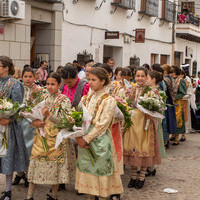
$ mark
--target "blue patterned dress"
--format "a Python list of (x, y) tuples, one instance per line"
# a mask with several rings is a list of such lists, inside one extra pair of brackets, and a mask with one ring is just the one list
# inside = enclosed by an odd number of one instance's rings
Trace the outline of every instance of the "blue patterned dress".
[[(23, 136), (22, 129), (19, 123), (11, 117), (11, 119), (10, 117), (11, 123), (8, 125), (10, 126), (10, 130), (8, 142), (9, 143), (6, 157), (2, 158), (0, 158), (0, 173), (7, 175), (11, 175), (14, 171), (22, 172), (26, 171), (29, 163), (27, 152), (25, 145)], [(20, 103), (23, 101), (24, 89), (22, 84), (9, 76), (4, 78), (0, 78), (0, 92), (2, 92), (4, 96), (5, 96), (13, 100), (14, 102), (17, 101)]]

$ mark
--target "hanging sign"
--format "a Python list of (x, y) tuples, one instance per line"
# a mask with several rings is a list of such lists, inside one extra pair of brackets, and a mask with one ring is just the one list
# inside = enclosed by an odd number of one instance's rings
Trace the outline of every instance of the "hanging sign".
[(105, 39), (119, 39), (119, 31), (106, 31), (105, 34)]
[(145, 43), (145, 29), (136, 29), (135, 32), (135, 43)]

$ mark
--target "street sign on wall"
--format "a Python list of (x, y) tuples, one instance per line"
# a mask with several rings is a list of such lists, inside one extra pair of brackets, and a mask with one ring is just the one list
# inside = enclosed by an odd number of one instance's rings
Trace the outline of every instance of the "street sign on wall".
[(105, 34), (105, 39), (119, 39), (119, 31), (106, 31)]
[(145, 29), (136, 29), (135, 32), (135, 43), (145, 43)]

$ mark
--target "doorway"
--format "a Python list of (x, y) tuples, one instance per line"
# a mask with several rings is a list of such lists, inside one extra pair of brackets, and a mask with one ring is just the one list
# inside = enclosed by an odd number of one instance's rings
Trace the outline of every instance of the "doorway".
[(115, 60), (115, 64), (114, 68), (118, 67), (122, 67), (123, 59), (123, 47), (118, 47), (105, 45), (104, 47), (103, 58), (103, 63), (107, 63), (110, 58), (114, 59)]

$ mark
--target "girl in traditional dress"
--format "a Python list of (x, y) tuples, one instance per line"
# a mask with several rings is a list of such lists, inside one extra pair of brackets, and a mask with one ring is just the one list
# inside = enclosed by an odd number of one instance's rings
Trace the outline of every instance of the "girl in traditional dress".
[[(22, 172), (26, 171), (29, 162), (26, 148), (23, 137), (22, 129), (19, 123), (12, 117), (8, 118), (10, 119), (0, 118), (0, 125), (9, 125), (9, 130), (10, 130), (9, 134), (8, 143), (7, 155), (0, 159), (0, 173), (5, 174), (6, 176), (6, 190), (0, 200), (11, 200), (11, 189), (13, 174), (14, 171)], [(0, 56), (0, 94), (5, 97), (10, 98), (13, 102), (17, 101), (21, 104), (23, 100), (24, 89), (22, 84), (12, 77), (14, 73), (14, 68), (13, 63), (11, 59), (5, 56)]]
[(177, 132), (176, 114), (175, 109), (175, 104), (174, 106), (175, 100), (176, 90), (174, 81), (170, 76), (170, 72), (171, 74), (172, 68), (168, 65), (166, 64), (162, 66), (162, 67), (164, 71), (164, 80), (166, 84), (167, 88), (166, 92), (167, 98), (166, 102), (167, 104), (167, 110), (164, 112), (166, 113), (167, 135), (164, 135), (165, 147), (168, 148), (169, 148), (169, 135)]
[[(57, 200), (57, 193), (59, 184), (64, 183), (69, 183), (72, 179), (74, 174), (75, 166), (75, 154), (72, 143), (69, 139), (62, 142), (58, 148), (59, 149), (55, 149), (56, 137), (59, 131), (55, 127), (56, 124), (59, 123), (63, 115), (65, 115), (69, 112), (71, 108), (71, 104), (68, 98), (64, 94), (63, 96), (59, 90), (61, 86), (61, 76), (57, 73), (53, 73), (48, 76), (47, 82), (47, 89), (49, 92), (45, 100), (45, 106), (42, 111), (42, 112), (45, 117), (45, 121), (37, 120), (33, 121), (32, 125), (38, 128), (34, 137), (34, 140), (28, 173), (29, 187), (27, 197), (28, 200), (33, 200), (33, 195), (37, 184), (52, 184), (52, 195), (48, 195), (47, 200)], [(42, 144), (42, 138), (40, 132), (42, 129), (45, 133), (45, 138), (48, 146), (46, 150)]]
[[(148, 73), (147, 80), (147, 85), (151, 87), (154, 92), (154, 93), (158, 93), (160, 89), (159, 87), (159, 83), (161, 82), (163, 78), (162, 74), (157, 71), (152, 71)], [(163, 130), (161, 119), (156, 119), (155, 121), (157, 130), (159, 143), (161, 158), (165, 158), (166, 156), (166, 152), (164, 147)]]
[[(35, 75), (34, 71), (29, 67), (27, 68), (25, 68), (22, 73), (22, 77), (24, 88), (24, 93), (23, 104), (26, 104), (28, 100), (29, 101), (32, 101), (33, 99), (33, 98), (32, 94), (37, 92), (41, 90), (41, 88), (34, 83)], [(33, 133), (35, 129), (30, 127), (30, 121), (26, 120), (28, 119), (23, 118), (21, 122), (21, 124), (23, 132), (24, 139), (28, 154), (29, 158), (31, 156), (31, 152), (33, 143)], [(18, 185), (22, 179), (25, 181), (25, 187), (28, 187), (28, 182), (26, 176), (24, 172), (18, 172), (12, 184), (13, 185)]]
[[(91, 89), (90, 93), (82, 98), (81, 102), (87, 108), (89, 112), (93, 117), (92, 124), (87, 134), (83, 137), (77, 138), (78, 150), (78, 154), (76, 176), (76, 180), (75, 187), (79, 193), (84, 193), (88, 195), (88, 200), (95, 200), (95, 195), (99, 197), (99, 200), (104, 200), (108, 197), (113, 194), (120, 194), (123, 192), (123, 188), (118, 167), (117, 163), (117, 159), (115, 151), (114, 144), (111, 133), (111, 129), (114, 118), (115, 111), (116, 107), (116, 103), (115, 99), (105, 92), (104, 88), (109, 82), (108, 73), (103, 69), (99, 67), (92, 69), (89, 75), (89, 82)], [(90, 156), (85, 148), (90, 148), (96, 157), (95, 162), (92, 162)], [(121, 197), (111, 196), (111, 199), (115, 199), (119, 200)]]
[[(151, 167), (156, 164), (161, 164), (161, 161), (159, 145), (157, 131), (154, 120), (153, 118), (145, 114), (137, 109), (136, 107), (138, 99), (143, 93), (146, 86), (147, 76), (147, 69), (143, 67), (138, 67), (136, 70), (135, 81), (136, 79), (136, 84), (129, 98), (133, 101), (134, 112), (134, 116), (132, 117), (133, 125), (129, 130), (124, 136), (124, 161), (125, 165), (131, 165), (131, 177), (130, 181), (128, 185), (129, 188), (136, 187), (134, 188), (139, 189), (144, 186), (145, 178), (145, 174), (147, 167)], [(144, 128), (146, 124), (147, 119), (150, 119), (150, 123), (147, 132)], [(138, 166), (140, 169), (140, 174), (137, 180), (137, 170)]]
[(186, 94), (187, 89), (185, 80), (180, 78), (181, 71), (180, 67), (176, 66), (172, 66), (172, 67), (174, 71), (173, 76), (175, 83), (175, 85), (177, 92), (175, 96), (175, 106), (176, 110), (177, 128), (177, 132), (174, 134), (172, 136), (170, 140), (173, 141), (172, 145), (179, 145), (179, 134), (185, 134), (186, 131), (185, 126), (184, 112), (183, 105), (183, 101), (182, 103), (183, 98)]

